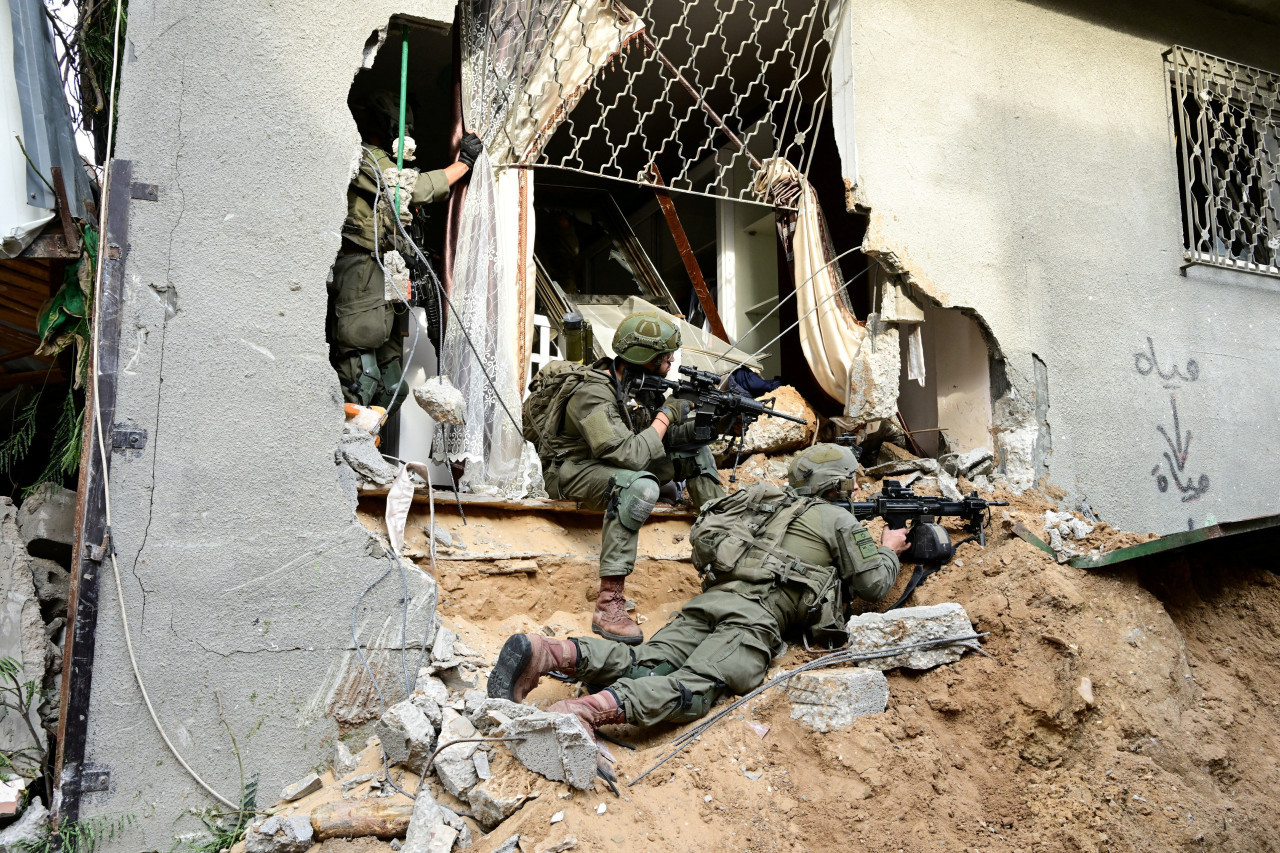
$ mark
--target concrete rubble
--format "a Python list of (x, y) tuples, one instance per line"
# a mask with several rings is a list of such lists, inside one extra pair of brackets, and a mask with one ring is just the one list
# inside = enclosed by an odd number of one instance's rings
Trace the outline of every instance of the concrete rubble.
[(76, 493), (52, 483), (44, 483), (26, 497), (17, 513), (17, 523), (27, 550), (32, 556), (54, 560), (69, 568), (72, 547), (74, 540), (74, 525)]
[(549, 779), (566, 782), (575, 787), (584, 790), (592, 786), (596, 773), (597, 746), (576, 715), (540, 711), (532, 706), (491, 698), (483, 704), (472, 719), (476, 727), (488, 734), (524, 738), (518, 742), (509, 742), (505, 745), (515, 757), (529, 769)]
[(786, 693), (792, 704), (791, 717), (813, 731), (825, 733), (848, 727), (857, 717), (884, 712), (890, 695), (888, 682), (881, 671), (868, 669), (827, 669), (799, 674), (786, 681)]
[(303, 853), (311, 847), (314, 839), (311, 819), (304, 816), (281, 817), (273, 815), (249, 827), (245, 835), (245, 853)]
[[(798, 424), (778, 418), (762, 416), (748, 428), (742, 442), (743, 456), (759, 453), (773, 454), (786, 452), (805, 447), (812, 443), (817, 427), (817, 417), (813, 409), (803, 397), (791, 386), (783, 386), (764, 395), (762, 399), (773, 398), (775, 409), (779, 412), (806, 419), (808, 424)], [(727, 443), (722, 442), (712, 447), (719, 455)]]
[(36, 798), (31, 801), (18, 819), (0, 831), (0, 853), (27, 853), (31, 850), (40, 850), (40, 845), (49, 833), (49, 813), (40, 799)]
[(380, 718), (375, 730), (389, 765), (405, 765), (419, 773), (424, 769), (435, 748), (436, 731), (422, 710), (410, 700), (405, 700), (389, 708)]
[[(852, 617), (846, 625), (849, 641), (849, 650), (853, 652), (873, 652), (880, 649), (974, 634), (974, 629), (964, 607), (956, 602), (936, 605), (902, 608), (881, 613), (869, 612)], [(959, 660), (965, 650), (977, 647), (976, 640), (966, 643), (916, 649), (890, 657), (858, 662), (858, 667), (885, 670), (901, 667), (909, 669), (924, 670)]]
[(389, 486), (396, 476), (397, 468), (383, 458), (371, 435), (353, 424), (344, 424), (338, 450), (338, 461), (344, 462), (352, 469), (359, 480), (366, 484), (374, 486)]
[(464, 743), (448, 748), (442, 748), (446, 744), (461, 739), (476, 738), (477, 732), (471, 721), (451, 708), (444, 708), (443, 720), (437, 744), (438, 752), (432, 768), (446, 789), (460, 799), (465, 799), (468, 791), (478, 783), (479, 779), (473, 757), (479, 745), (475, 743)]
[(1044, 516), (1044, 529), (1047, 533), (1048, 542), (1060, 563), (1084, 553), (1084, 549), (1075, 546), (1072, 542), (1082, 540), (1092, 533), (1095, 526), (1067, 512), (1057, 512), (1046, 510)]
[[(18, 523), (19, 511), (8, 497), (0, 497), (0, 656), (14, 659), (21, 668), (19, 676), (21, 682), (34, 681), (37, 686), (44, 685), (47, 667), (52, 661), (49, 626), (42, 620), (40, 603), (32, 573), (32, 558), (27, 550), (27, 543)], [(33, 746), (43, 747), (45, 736), (38, 710), (33, 702), (29, 718), (41, 741), (34, 745), (26, 724), (14, 713), (0, 718), (0, 748), (6, 752)], [(28, 532), (38, 528), (43, 533), (56, 533), (49, 512), (42, 511), (38, 514), (28, 514)], [(46, 503), (46, 509), (56, 508), (59, 503)]]
[(401, 853), (424, 853), (431, 849), (432, 833), (437, 827), (446, 826), (443, 811), (428, 788), (424, 786), (415, 797), (412, 814), (401, 848)]
[(332, 765), (332, 770), (335, 778), (341, 779), (354, 771), (357, 766), (357, 760), (345, 743), (338, 741), (335, 747), (335, 753)]
[(465, 425), (466, 405), (462, 393), (455, 387), (447, 376), (442, 375), (427, 380), (413, 389), (414, 399), (423, 410), (437, 422), (454, 425)]
[(303, 779), (284, 788), (280, 796), (281, 801), (289, 802), (299, 799), (322, 788), (323, 784), (319, 775), (313, 773)]

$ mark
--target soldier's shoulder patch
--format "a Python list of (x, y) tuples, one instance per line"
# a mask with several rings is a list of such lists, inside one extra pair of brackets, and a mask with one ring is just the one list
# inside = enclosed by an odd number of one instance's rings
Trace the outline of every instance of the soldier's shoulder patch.
[(872, 559), (876, 557), (878, 553), (878, 548), (874, 541), (870, 532), (865, 528), (860, 528), (853, 533), (853, 540), (857, 545), (860, 556), (864, 559)]

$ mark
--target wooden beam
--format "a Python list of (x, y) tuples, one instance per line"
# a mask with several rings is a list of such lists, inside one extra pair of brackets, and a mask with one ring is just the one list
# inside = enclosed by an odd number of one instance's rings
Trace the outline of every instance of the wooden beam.
[(656, 185), (654, 191), (694, 289), (706, 317), (712, 333), (726, 343), (731, 343), (723, 325), (713, 298), (706, 284), (690, 243), (676, 211), (673, 201), (656, 164), (651, 163), (649, 168), (650, 174)]

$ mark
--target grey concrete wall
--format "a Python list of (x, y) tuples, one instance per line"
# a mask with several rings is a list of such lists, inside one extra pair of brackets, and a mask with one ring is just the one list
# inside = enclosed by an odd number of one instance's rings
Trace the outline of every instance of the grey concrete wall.
[[(353, 657), (350, 624), (357, 596), (388, 566), (339, 488), (334, 456), (344, 416), (324, 337), (327, 272), (337, 253), (347, 185), (357, 154), (358, 136), (346, 99), (367, 38), (394, 13), (452, 22), (452, 4), (430, 0), (264, 3), (183, 2), (132, 3), (123, 69), (118, 156), (133, 161), (133, 180), (159, 185), (160, 202), (131, 201), (117, 420), (146, 427), (150, 443), (135, 459), (116, 454), (111, 479), (112, 528), (139, 667), (160, 719), (184, 757), (220, 794), (239, 799), (239, 775), (226, 726), (234, 732), (247, 774), (260, 779), (260, 805), (274, 802), (282, 785), (330, 759), (337, 715), (350, 714), (352, 697), (378, 704)], [(87, 759), (112, 774), (110, 792), (85, 795), (83, 815), (134, 816), (138, 821), (107, 850), (169, 850), (175, 837), (199, 827), (187, 811), (212, 805), (165, 748), (144, 708), (125, 649), (117, 594), (110, 572), (103, 573)], [(401, 583), (395, 572), (368, 596), (359, 620), (365, 641), (394, 645), (400, 623)], [(404, 694), (398, 653), (381, 657), (387, 699)], [(433, 586), (418, 573), (408, 579), (410, 593), (430, 594)]]
[[(1280, 280), (1198, 268), (1183, 277), (1178, 177), (1169, 127), (1170, 94), (1161, 54), (1175, 42), (1276, 71), (1278, 28), (1188, 2), (1127, 4), (1120, 13), (1101, 3), (1032, 3), (1013, 0), (871, 0), (847, 4), (856, 108), (857, 196), (872, 209), (868, 245), (896, 254), (918, 283), (943, 305), (974, 307), (999, 342), (1014, 382), (1029, 400), (1033, 392), (1033, 354), (1046, 362), (1051, 433), (1050, 482), (1091, 503), (1109, 522), (1130, 530), (1168, 532), (1280, 510), (1274, 482), (1280, 477), (1279, 354), (1273, 319), (1280, 313)], [(1179, 491), (1170, 474), (1164, 431), (1174, 440), (1174, 406), (1182, 451), (1181, 482), (1209, 483), (1203, 495)], [(1150, 368), (1151, 347), (1161, 372), (1196, 361), (1196, 378), (1164, 380)]]

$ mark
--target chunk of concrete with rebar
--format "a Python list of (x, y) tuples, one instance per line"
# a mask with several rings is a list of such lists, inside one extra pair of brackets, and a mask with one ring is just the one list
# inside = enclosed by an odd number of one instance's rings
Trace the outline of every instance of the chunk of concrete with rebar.
[[(937, 605), (903, 608), (880, 613), (871, 612), (853, 616), (846, 625), (850, 652), (870, 653), (885, 648), (942, 640), (951, 637), (969, 637), (975, 633), (965, 609), (959, 603), (944, 603)], [(963, 642), (909, 650), (893, 656), (857, 662), (859, 667), (886, 670), (900, 667), (909, 669), (924, 670), (958, 660), (966, 649), (977, 648), (976, 639)]]
[(596, 773), (597, 746), (577, 715), (541, 711), (531, 706), (498, 699), (490, 699), (481, 706), (473, 720), (478, 728), (490, 734), (521, 739), (505, 743), (507, 748), (527, 768), (553, 781), (563, 781), (584, 790), (592, 786)]
[(791, 717), (816, 732), (829, 732), (848, 727), (857, 717), (884, 712), (890, 692), (887, 680), (880, 670), (856, 669), (834, 669), (800, 673), (787, 681), (786, 692), (792, 704)]
[(438, 422), (453, 425), (465, 425), (466, 403), (461, 391), (455, 387), (447, 376), (442, 375), (427, 380), (413, 389), (413, 396), (418, 405), (431, 417)]
[(423, 771), (434, 750), (436, 732), (424, 712), (408, 699), (389, 708), (381, 717), (375, 730), (389, 765), (403, 764), (418, 772)]

